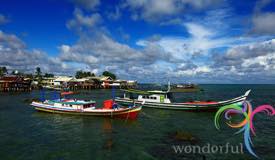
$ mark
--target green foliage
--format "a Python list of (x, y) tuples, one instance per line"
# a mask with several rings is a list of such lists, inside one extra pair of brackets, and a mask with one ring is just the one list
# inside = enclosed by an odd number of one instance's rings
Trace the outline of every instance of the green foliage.
[(116, 75), (108, 71), (105, 71), (101, 74), (104, 76), (108, 76), (112, 78), (114, 81), (116, 79)]
[(8, 73), (7, 70), (8, 69), (4, 66), (5, 67), (0, 67), (0, 76), (2, 76)]
[(40, 77), (42, 72), (41, 71), (40, 67), (37, 67), (36, 69), (36, 73), (37, 77)]
[(36, 67), (36, 71), (35, 74), (36, 72), (36, 77), (38, 81), (38, 85), (41, 85), (42, 79), (42, 72), (40, 68), (41, 67)]
[(46, 73), (45, 72), (44, 77), (50, 78), (54, 77), (54, 74), (48, 73)]
[(81, 71), (77, 71), (75, 75), (75, 77), (79, 79), (80, 78), (90, 77), (94, 77), (96, 75), (94, 73), (82, 71), (80, 70)]
[(23, 73), (22, 73), (17, 70), (14, 70), (10, 73), (13, 75), (23, 75)]
[(32, 79), (34, 78), (33, 74), (29, 73), (30, 74), (24, 74), (25, 77)]

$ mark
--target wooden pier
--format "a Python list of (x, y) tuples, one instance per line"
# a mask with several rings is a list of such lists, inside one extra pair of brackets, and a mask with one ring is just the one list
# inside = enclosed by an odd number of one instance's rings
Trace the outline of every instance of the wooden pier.
[(15, 91), (30, 91), (32, 90), (31, 85), (31, 80), (25, 78), (20, 76), (5, 76), (0, 78), (0, 91), (8, 92)]

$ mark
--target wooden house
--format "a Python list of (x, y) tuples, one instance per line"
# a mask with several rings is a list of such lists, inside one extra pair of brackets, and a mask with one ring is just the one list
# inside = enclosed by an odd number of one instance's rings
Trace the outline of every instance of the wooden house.
[(31, 80), (27, 78), (25, 78), (21, 76), (5, 76), (0, 78), (0, 91), (31, 91)]

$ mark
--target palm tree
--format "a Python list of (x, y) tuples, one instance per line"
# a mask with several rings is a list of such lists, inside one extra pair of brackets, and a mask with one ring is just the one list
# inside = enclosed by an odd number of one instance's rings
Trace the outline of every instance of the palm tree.
[(36, 77), (38, 82), (38, 86), (41, 86), (42, 80), (42, 73), (40, 67), (36, 67)]
[(41, 71), (40, 67), (36, 67), (36, 73), (37, 77), (40, 77), (41, 75)]
[(4, 65), (4, 67), (0, 67), (0, 76), (2, 76), (8, 73), (7, 69)]

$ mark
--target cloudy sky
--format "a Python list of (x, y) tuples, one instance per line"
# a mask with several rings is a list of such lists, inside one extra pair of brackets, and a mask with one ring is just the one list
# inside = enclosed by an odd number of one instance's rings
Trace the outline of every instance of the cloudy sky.
[(41, 67), (42, 71), (62, 75), (72, 75), (78, 70), (91, 71), (99, 75), (105, 70), (114, 72), (122, 79), (135, 79), (141, 82), (156, 82), (165, 83), (169, 80), (173, 82), (218, 83), (275, 83), (275, 0), (261, 0), (257, 1), (247, 0), (130, 0), (47, 0), (42, 1), (32, 0), (2, 0), (0, 7), (0, 66), (6, 66), (10, 70), (16, 69), (22, 72), (34, 72), (36, 67)]

